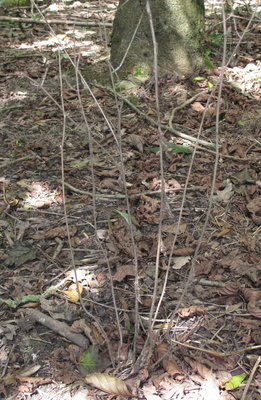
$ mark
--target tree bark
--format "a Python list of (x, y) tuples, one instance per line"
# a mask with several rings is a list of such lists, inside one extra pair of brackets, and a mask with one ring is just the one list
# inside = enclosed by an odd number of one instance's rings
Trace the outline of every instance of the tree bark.
[[(203, 48), (204, 28), (204, 0), (150, 0), (153, 23), (158, 49), (158, 66), (160, 73), (171, 72), (189, 76), (204, 66)], [(113, 30), (111, 42), (111, 62), (113, 66), (122, 77), (131, 74), (138, 75), (146, 71), (151, 72), (153, 68), (153, 46), (151, 32), (148, 15), (146, 11), (146, 4), (147, 0), (120, 0), (113, 24)], [(126, 53), (140, 18), (142, 18), (140, 24), (133, 41), (126, 55)]]

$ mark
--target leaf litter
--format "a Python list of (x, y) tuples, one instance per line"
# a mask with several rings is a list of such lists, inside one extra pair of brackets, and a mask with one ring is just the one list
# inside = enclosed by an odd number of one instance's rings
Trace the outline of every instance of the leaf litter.
[[(60, 399), (56, 381), (61, 385), (69, 400), (77, 391), (71, 384), (88, 382), (86, 397), (107, 399), (108, 395), (137, 396), (148, 399), (190, 399), (195, 393), (199, 399), (240, 399), (260, 352), (260, 262), (260, 137), (258, 64), (253, 57), (256, 40), (249, 31), (250, 47), (241, 44), (250, 62), (242, 57), (237, 68), (227, 69), (221, 102), (221, 146), (213, 209), (195, 267), (195, 281), (178, 309), (173, 313), (179, 301), (200, 235), (208, 207), (214, 154), (202, 148), (197, 151), (182, 215), (182, 224), (177, 224), (181, 201), (193, 147), (184, 140), (166, 132), (167, 145), (164, 154), (165, 181), (159, 178), (159, 143), (157, 129), (124, 104), (122, 108), (122, 148), (126, 171), (126, 188), (119, 171), (120, 159), (114, 137), (106, 125), (95, 102), (81, 87), (81, 97), (93, 135), (93, 144), (87, 140), (86, 127), (80, 108), (74, 79), (68, 73), (63, 94), (68, 122), (64, 164), (69, 231), (77, 272), (77, 281), (71, 264), (70, 247), (62, 203), (60, 147), (61, 143), (62, 115), (59, 106), (60, 87), (57, 80), (58, 70), (55, 53), (60, 39), (73, 52), (75, 40), (73, 31), (52, 40), (45, 26), (29, 25), (25, 31), (26, 39), (16, 27), (11, 39), (4, 28), (2, 33), (3, 53), (6, 58), (0, 77), (2, 97), (1, 150), (1, 191), (0, 216), (1, 246), (0, 259), (4, 262), (1, 270), (0, 359), (3, 381), (0, 385), (0, 393), (5, 397), (40, 399), (41, 391)], [(164, 125), (170, 123), (178, 130), (183, 128), (188, 135), (197, 133), (209, 94), (204, 93), (217, 78), (219, 71), (214, 69), (206, 72), (202, 80), (188, 81), (167, 76), (160, 79), (161, 118)], [(157, 343), (147, 356), (147, 364), (132, 376), (132, 346), (135, 323), (135, 251), (138, 259), (141, 328), (136, 339), (137, 355), (141, 354), (146, 339), (155, 280), (155, 260), (158, 242), (160, 255), (159, 274), (155, 303), (159, 308), (153, 331)], [(130, 97), (143, 113), (155, 118), (155, 99), (153, 85), (149, 82), (140, 87), (132, 87)], [(107, 90), (93, 86), (93, 92), (115, 124), (117, 112), (114, 99)], [(203, 128), (206, 140), (215, 142), (216, 97), (207, 109)], [(96, 48), (89, 42), (84, 44), (91, 62), (105, 57), (97, 29), (88, 33), (96, 43)], [(260, 397), (260, 372), (258, 368), (248, 389), (252, 400)], [(160, 194), (163, 184), (166, 191), (160, 243), (158, 237), (158, 225), (160, 221)], [(92, 167), (96, 192), (96, 220), (98, 227), (98, 240), (94, 233)], [(163, 303), (159, 303), (170, 253), (171, 267)], [(35, 84), (45, 71), (45, 64), (41, 61), (43, 53), (49, 65), (42, 92)], [(116, 7), (115, 2), (111, 1), (105, 11), (106, 20), (111, 23)], [(98, 4), (90, 2), (88, 11), (96, 21), (99, 17)], [(128, 193), (132, 214), (130, 219), (124, 198), (125, 189)], [(121, 336), (115, 319), (114, 300), (119, 311)], [(91, 369), (97, 367), (93, 374), (88, 377), (82, 367), (84, 363)], [(79, 3), (70, 16), (87, 11)], [(62, 62), (63, 71), (71, 70), (69, 62), (65, 57)], [(15, 42), (15, 53), (9, 55), (8, 48)], [(78, 351), (81, 347), (90, 349), (87, 356)], [(56, 16), (68, 18), (66, 8)], [(111, 358), (107, 351), (107, 339), (111, 347)], [(133, 247), (130, 227), (136, 240)], [(185, 103), (196, 94), (195, 102)], [(19, 372), (25, 369), (30, 372), (25, 376)], [(172, 250), (175, 234), (177, 242)], [(93, 158), (89, 155), (93, 145)]]

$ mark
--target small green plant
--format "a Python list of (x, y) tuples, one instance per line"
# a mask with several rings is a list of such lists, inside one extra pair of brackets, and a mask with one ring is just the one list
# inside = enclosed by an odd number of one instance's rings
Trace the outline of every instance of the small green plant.
[(200, 76), (199, 76), (192, 79), (196, 82), (198, 82), (205, 81), (206, 79), (208, 87), (211, 89), (212, 89), (214, 85), (213, 84), (212, 82), (205, 78)]
[(128, 225), (131, 225), (131, 222), (128, 214), (125, 212), (118, 210), (115, 211), (126, 221)]
[(139, 64), (135, 66), (134, 65), (133, 71), (133, 75), (138, 78), (147, 78), (149, 75), (149, 69), (147, 65), (142, 63), (143, 64)]
[(214, 64), (210, 57), (210, 51), (208, 50), (207, 49), (204, 53), (204, 60), (205, 64), (208, 69), (212, 69), (214, 68)]
[(223, 33), (214, 33), (214, 32), (210, 34), (210, 38), (211, 42), (220, 47), (221, 45), (222, 47), (224, 35)]
[(246, 121), (240, 121), (242, 120), (238, 121), (238, 125), (240, 126), (244, 126), (248, 124), (247, 123)]
[(225, 387), (230, 390), (236, 389), (245, 379), (246, 377), (246, 373), (241, 373), (243, 374), (233, 376), (229, 381), (225, 382)]
[(137, 104), (138, 106), (138, 98), (135, 96), (129, 96), (128, 99), (129, 102), (136, 106)]

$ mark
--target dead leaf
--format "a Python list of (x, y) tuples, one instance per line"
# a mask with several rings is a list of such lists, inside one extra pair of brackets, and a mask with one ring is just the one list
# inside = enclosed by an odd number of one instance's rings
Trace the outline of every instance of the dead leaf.
[(177, 310), (178, 315), (182, 318), (184, 318), (196, 315), (200, 315), (205, 314), (205, 310), (204, 307), (199, 306), (195, 305), (187, 308), (182, 308)]
[(113, 191), (120, 192), (121, 192), (121, 187), (120, 189), (119, 181), (116, 179), (110, 178), (106, 178), (101, 181), (100, 186), (101, 188), (105, 188)]
[(160, 218), (159, 214), (160, 206), (160, 201), (158, 200), (145, 195), (142, 195), (140, 199), (140, 205), (136, 208), (137, 218), (140, 220), (144, 220), (148, 222), (150, 224), (158, 224)]
[[(64, 293), (67, 297), (70, 302), (75, 303), (79, 301), (80, 295), (81, 295), (83, 290), (83, 286), (78, 282), (76, 286), (76, 284), (72, 284), (70, 288), (71, 289), (65, 290), (59, 290), (59, 292)], [(77, 289), (78, 287), (78, 291)]]
[(191, 259), (191, 257), (189, 256), (183, 256), (179, 257), (175, 257), (173, 258), (174, 264), (172, 268), (176, 270), (179, 270), (180, 269), (188, 263)]
[(10, 373), (6, 375), (3, 379), (3, 380), (6, 386), (7, 385), (14, 384), (17, 378), (22, 377), (29, 377), (36, 373), (41, 367), (41, 365), (33, 365), (35, 366), (27, 367), (28, 368), (18, 370), (13, 373)]
[(188, 256), (194, 254), (195, 250), (191, 247), (181, 247), (175, 246), (174, 250), (173, 251), (173, 255), (178, 256)]
[(140, 152), (143, 153), (143, 149), (144, 141), (143, 137), (141, 135), (131, 134), (127, 136), (126, 135), (125, 139), (127, 143), (128, 143), (135, 148)]
[(120, 380), (121, 379), (105, 374), (99, 373), (95, 373), (93, 374), (87, 375), (85, 378), (85, 382), (107, 393), (113, 394), (113, 395), (130, 397), (133, 395), (132, 394), (124, 381)]
[(220, 203), (227, 204), (230, 199), (233, 195), (234, 194), (233, 187), (232, 183), (228, 180), (227, 180), (225, 188), (222, 190), (217, 190), (217, 193), (213, 198), (214, 201)]
[[(177, 233), (177, 229), (178, 230), (179, 235), (181, 233), (185, 233), (187, 228), (187, 224), (185, 223), (181, 224), (180, 223), (179, 227), (175, 224), (163, 224), (162, 227), (162, 232), (170, 233), (175, 234)], [(180, 228), (178, 229), (176, 228)]]
[(122, 282), (126, 276), (135, 276), (135, 269), (134, 265), (126, 265), (118, 267), (116, 272), (113, 278), (113, 280), (120, 282)]
[(170, 349), (169, 351), (169, 346), (164, 342), (163, 342), (156, 346), (156, 355), (158, 359), (162, 358), (162, 359), (161, 363), (163, 367), (169, 375), (174, 376), (180, 374), (181, 374), (181, 372), (176, 362), (171, 354), (169, 355)]
[(251, 214), (251, 216), (255, 224), (260, 225), (261, 223), (261, 196), (259, 196), (250, 201), (247, 205), (247, 208), (248, 210)]
[(236, 282), (229, 282), (229, 283), (225, 285), (225, 286), (218, 289), (218, 293), (222, 295), (236, 295), (238, 292), (240, 288), (240, 285)]
[[(51, 229), (46, 232), (46, 233), (38, 235), (30, 235), (31, 238), (36, 239), (49, 239), (58, 237), (63, 238), (67, 237), (68, 233), (67, 234), (67, 229), (65, 225), (61, 226), (59, 226)], [(74, 236), (77, 232), (77, 227), (75, 226), (70, 226), (69, 228), (69, 232), (70, 236)]]
[(199, 102), (194, 102), (191, 106), (191, 108), (195, 111), (200, 112), (198, 113), (203, 113), (205, 109), (205, 107)]
[(155, 387), (152, 383), (147, 383), (149, 384), (144, 385), (142, 389), (144, 397), (148, 400), (161, 400), (161, 398), (160, 396), (155, 393), (157, 393), (157, 389)]

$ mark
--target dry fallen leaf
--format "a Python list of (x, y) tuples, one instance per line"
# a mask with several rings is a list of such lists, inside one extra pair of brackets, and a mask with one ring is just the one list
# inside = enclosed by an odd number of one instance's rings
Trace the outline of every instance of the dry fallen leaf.
[(234, 194), (233, 187), (232, 183), (228, 180), (227, 179), (226, 186), (223, 190), (217, 190), (217, 193), (214, 197), (213, 195), (213, 200), (218, 203), (220, 203), (227, 204), (230, 199), (233, 195)]
[[(50, 239), (58, 237), (63, 238), (68, 236), (68, 234), (67, 229), (65, 225), (61, 226), (59, 226), (51, 229), (44, 233), (45, 234), (35, 235), (31, 235), (30, 237), (34, 239)], [(77, 232), (77, 227), (75, 226), (70, 226), (69, 228), (69, 232), (70, 236), (74, 236)]]
[(80, 297), (79, 294), (79, 293), (81, 294), (83, 290), (83, 286), (79, 283), (78, 284), (78, 291), (76, 284), (71, 285), (70, 289), (66, 290), (59, 290), (59, 292), (61, 292), (65, 294), (70, 302), (74, 303), (78, 302)]
[(141, 135), (131, 134), (129, 134), (125, 139), (127, 142), (128, 143), (135, 148), (140, 152), (143, 153), (143, 150), (144, 140)]
[(190, 316), (199, 315), (205, 314), (205, 311), (204, 307), (199, 306), (195, 305), (187, 308), (178, 309), (177, 311), (178, 315), (182, 318), (185, 318)]
[(174, 264), (172, 268), (176, 270), (178, 270), (182, 268), (184, 266), (190, 261), (191, 257), (189, 256), (183, 256), (179, 257), (175, 257), (173, 258)]
[(116, 272), (113, 278), (113, 280), (120, 282), (122, 282), (125, 277), (128, 276), (134, 276), (135, 274), (135, 270), (134, 265), (126, 265), (118, 267)]
[(247, 208), (250, 213), (253, 220), (257, 225), (260, 225), (261, 223), (261, 196), (259, 196), (250, 201), (247, 205)]
[(88, 375), (85, 378), (85, 382), (107, 393), (113, 394), (113, 395), (130, 397), (133, 395), (132, 394), (129, 389), (125, 382), (115, 377), (100, 373), (96, 373)]
[(181, 374), (181, 372), (176, 362), (172, 356), (167, 354), (169, 354), (169, 348), (167, 344), (163, 342), (156, 346), (156, 355), (158, 359), (164, 357), (161, 362), (161, 363), (163, 367), (169, 375), (173, 376), (176, 375)]

